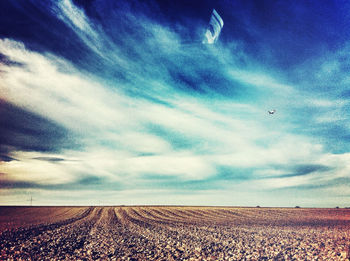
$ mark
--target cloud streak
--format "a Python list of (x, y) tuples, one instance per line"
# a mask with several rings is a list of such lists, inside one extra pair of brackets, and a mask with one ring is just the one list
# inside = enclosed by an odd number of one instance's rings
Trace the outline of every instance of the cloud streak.
[[(346, 131), (350, 126), (339, 122), (347, 120), (346, 116), (338, 117), (349, 104), (337, 95), (315, 96), (316, 91), (309, 82), (288, 76), (279, 70), (265, 67), (248, 53), (238, 54), (238, 42), (223, 39), (213, 46), (197, 44), (183, 45), (191, 29), (180, 24), (174, 29), (167, 24), (149, 16), (154, 6), (137, 16), (125, 2), (118, 10), (107, 12), (102, 18), (98, 15), (101, 10), (107, 11), (108, 4), (96, 6), (94, 15), (69, 0), (64, 0), (42, 8), (54, 17), (57, 24), (75, 37), (74, 43), (80, 43), (63, 53), (33, 48), (24, 41), (8, 38), (0, 38), (0, 127), (1, 133), (0, 142), (0, 192), (12, 199), (26, 190), (45, 195), (61, 203), (54, 194), (64, 190), (95, 191), (123, 192), (127, 194), (138, 191), (130, 200), (142, 204), (141, 194), (149, 198), (168, 195), (169, 199), (157, 203), (174, 202), (171, 198), (180, 193), (182, 202), (194, 204), (207, 192), (221, 205), (222, 195), (232, 195), (232, 189), (251, 200), (258, 193), (268, 203), (274, 202), (271, 193), (276, 190), (304, 188), (308, 186), (321, 186), (347, 177), (349, 156), (345, 148), (340, 154), (328, 147), (332, 135), (319, 133), (321, 126), (326, 134), (332, 128), (327, 123), (338, 124)], [(342, 51), (337, 51), (334, 63), (324, 63), (320, 67), (324, 74), (339, 74), (344, 65), (340, 58)], [(309, 66), (302, 63), (294, 73), (308, 73)], [(89, 57), (89, 62), (77, 61), (76, 54)], [(339, 83), (336, 93), (344, 93), (344, 83)], [(281, 198), (279, 205), (288, 204), (288, 195)], [(273, 108), (277, 109), (276, 115), (270, 116), (266, 111)], [(76, 200), (83, 203), (82, 196), (76, 194)], [(194, 17), (191, 21), (194, 26), (200, 23)], [(321, 84), (325, 76), (320, 75), (317, 83)], [(223, 205), (237, 202), (225, 199)], [(158, 202), (154, 198), (150, 203)]]

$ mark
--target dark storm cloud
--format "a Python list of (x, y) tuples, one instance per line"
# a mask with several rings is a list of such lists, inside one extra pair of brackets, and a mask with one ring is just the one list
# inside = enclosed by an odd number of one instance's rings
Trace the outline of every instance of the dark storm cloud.
[(37, 157), (33, 158), (33, 159), (45, 161), (52, 162), (60, 162), (66, 160), (62, 158), (52, 157)]
[(3, 161), (4, 162), (8, 162), (16, 160), (15, 158), (9, 157), (10, 156), (0, 154), (0, 162)]
[(0, 180), (0, 188), (3, 189), (8, 189), (6, 188), (15, 189), (22, 189), (37, 188), (41, 188), (42, 186), (37, 184), (37, 183), (21, 181), (14, 181), (4, 180)]
[(59, 190), (63, 191), (68, 190), (89, 190), (89, 189), (98, 191), (99, 190), (120, 190), (122, 187), (120, 183), (114, 182), (109, 181), (104, 178), (99, 177), (95, 176), (89, 176), (85, 174), (78, 177), (76, 181), (63, 183), (59, 184), (43, 184), (35, 182), (20, 181), (12, 180), (7, 180), (6, 177), (8, 177), (5, 173), (2, 177), (0, 172), (0, 189), (4, 189), (8, 188), (15, 189), (31, 189), (54, 190)]
[[(273, 190), (277, 190), (275, 191), (283, 190), (290, 190), (303, 191), (314, 190), (332, 188), (336, 188), (343, 185), (347, 186), (350, 182), (350, 178), (348, 177), (339, 177), (341, 178), (336, 178), (329, 180), (316, 180), (312, 183), (307, 184), (303, 184), (295, 186), (291, 186), (287, 188), (277, 188)], [(347, 195), (342, 195), (340, 190), (339, 192), (341, 197)]]
[(297, 165), (292, 167), (292, 173), (276, 176), (273, 177), (276, 178), (286, 178), (299, 176), (303, 176), (311, 174), (317, 172), (324, 172), (332, 170), (333, 169), (327, 166), (323, 165), (310, 164), (308, 165), (304, 164), (306, 165)]
[(49, 120), (15, 106), (4, 101), (0, 101), (0, 149), (1, 155), (0, 159), (5, 160), (13, 160), (8, 153), (12, 151), (28, 151), (51, 152), (56, 152), (62, 149), (74, 146), (67, 130)]
[[(3, 64), (7, 66), (24, 66), (24, 65), (18, 62), (12, 61), (6, 56), (0, 53), (0, 64)], [(0, 70), (1, 72), (1, 68)]]

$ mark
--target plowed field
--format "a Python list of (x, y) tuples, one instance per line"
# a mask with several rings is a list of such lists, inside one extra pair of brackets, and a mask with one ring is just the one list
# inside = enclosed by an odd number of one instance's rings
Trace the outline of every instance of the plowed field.
[(0, 260), (164, 260), (350, 260), (350, 209), (243, 208), (215, 207), (160, 207), (0, 207)]

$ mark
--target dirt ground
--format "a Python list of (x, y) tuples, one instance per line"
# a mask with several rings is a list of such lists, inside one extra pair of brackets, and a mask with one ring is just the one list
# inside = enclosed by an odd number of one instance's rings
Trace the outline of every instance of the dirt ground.
[(132, 207), (120, 207), (0, 207), (0, 260), (328, 260), (350, 260), (350, 209), (267, 208), (191, 207), (142, 206)]

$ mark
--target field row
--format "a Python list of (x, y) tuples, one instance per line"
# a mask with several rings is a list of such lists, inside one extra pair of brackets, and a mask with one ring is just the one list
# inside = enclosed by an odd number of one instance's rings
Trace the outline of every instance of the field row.
[[(40, 259), (47, 260), (57, 259), (64, 260), (78, 259), (83, 260), (95, 259), (116, 260), (347, 260), (350, 256), (350, 210), (342, 209), (303, 209), (269, 208), (183, 207), (107, 207), (53, 208), (14, 208), (0, 208), (0, 222), (2, 229), (0, 233), (0, 260), (36, 260)], [(35, 215), (40, 215), (36, 221)], [(10, 224), (7, 228), (4, 224)]]

